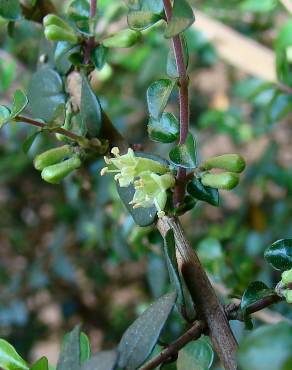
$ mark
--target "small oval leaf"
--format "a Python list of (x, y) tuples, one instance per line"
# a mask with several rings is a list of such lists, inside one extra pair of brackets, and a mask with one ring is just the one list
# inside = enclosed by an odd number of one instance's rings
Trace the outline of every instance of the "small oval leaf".
[(188, 135), (185, 143), (176, 145), (170, 152), (169, 155), (170, 160), (176, 165), (180, 167), (189, 168), (189, 169), (194, 168), (197, 166), (196, 154), (196, 147), (195, 142), (193, 136), (189, 133)]
[(199, 200), (204, 201), (214, 206), (218, 206), (219, 204), (219, 194), (218, 189), (212, 188), (213, 187), (204, 186), (198, 178), (194, 177), (191, 182), (188, 183), (187, 188), (188, 193), (193, 197)]
[(282, 271), (288, 270), (292, 268), (292, 239), (282, 239), (277, 241), (270, 246), (265, 250), (265, 252), (264, 256), (268, 263), (272, 265), (274, 269)]
[(151, 117), (148, 124), (148, 133), (150, 138), (155, 141), (165, 143), (170, 143), (176, 141), (179, 137), (179, 123), (176, 117), (172, 113), (163, 113), (160, 119), (155, 119)]
[(147, 99), (148, 109), (151, 116), (155, 119), (159, 119), (167, 104), (171, 93), (173, 89), (176, 82), (175, 80), (161, 79), (154, 82), (148, 87), (147, 92)]
[(195, 17), (192, 9), (187, 0), (174, 0), (174, 2), (171, 19), (167, 25), (165, 32), (165, 36), (166, 38), (170, 38), (175, 36), (182, 32), (192, 25), (192, 24), (195, 20)]

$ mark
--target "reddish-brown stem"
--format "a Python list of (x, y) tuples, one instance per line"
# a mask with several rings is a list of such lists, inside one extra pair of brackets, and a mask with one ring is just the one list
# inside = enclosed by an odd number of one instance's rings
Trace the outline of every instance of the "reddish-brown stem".
[[(91, 36), (86, 43), (84, 50), (84, 64), (89, 64), (90, 60), (90, 55), (95, 46), (95, 37), (93, 36)], [(90, 18), (94, 18), (96, 14), (97, 6), (97, 0), (90, 0)]]
[[(179, 77), (179, 97), (180, 119), (180, 131), (179, 144), (184, 144), (188, 135), (189, 129), (189, 99), (188, 82), (188, 78), (185, 64), (184, 59), (183, 48), (180, 36), (176, 34), (172, 39), (173, 48), (176, 61), (177, 69)], [(174, 193), (173, 200), (175, 206), (180, 204), (183, 200), (185, 192), (185, 185), (186, 169), (179, 167), (177, 175), (177, 182)], [(166, 17), (168, 23), (171, 18), (172, 14), (172, 6), (170, 0), (163, 0)]]
[[(63, 128), (59, 127), (51, 129), (53, 132), (58, 133), (64, 135), (80, 144), (82, 143), (84, 144), (87, 139), (81, 136), (75, 134)], [(46, 129), (47, 127), (47, 125), (41, 122), (22, 116), (17, 116), (13, 121), (26, 123), (42, 129)]]

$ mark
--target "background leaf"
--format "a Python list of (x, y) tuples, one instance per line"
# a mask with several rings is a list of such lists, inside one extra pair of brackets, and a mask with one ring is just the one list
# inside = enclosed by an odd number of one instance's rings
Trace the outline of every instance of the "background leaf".
[(117, 354), (116, 350), (110, 350), (108, 351), (103, 351), (99, 352), (94, 355), (87, 361), (82, 365), (81, 370), (91, 370), (95, 369), (102, 370), (114, 370), (117, 359)]
[(10, 109), (3, 105), (0, 105), (0, 128), (5, 125), (5, 124), (9, 122), (10, 118), (10, 112), (11, 114)]
[(147, 310), (127, 329), (122, 338), (118, 347), (119, 356), (118, 365), (119, 366), (127, 370), (135, 370), (145, 361), (152, 351), (159, 337), (161, 331), (175, 303), (176, 297), (176, 293), (172, 292), (163, 296), (149, 306)]
[(283, 271), (288, 270), (292, 268), (292, 239), (282, 239), (277, 241), (267, 248), (264, 255), (268, 263), (269, 263), (277, 270)]
[(182, 32), (192, 25), (192, 24), (195, 20), (195, 17), (192, 9), (187, 0), (174, 0), (173, 10), (172, 12), (172, 16), (168, 24), (167, 25), (165, 32), (165, 38), (169, 38), (173, 37)]
[(178, 355), (177, 364), (177, 370), (207, 370), (211, 368), (213, 362), (214, 356), (213, 350), (208, 341), (206, 337), (202, 337), (197, 340), (189, 343), (179, 351)]
[(34, 363), (30, 369), (31, 370), (49, 370), (49, 368), (48, 359), (45, 357), (43, 357), (38, 360), (38, 361)]
[(21, 15), (21, 10), (19, 0), (0, 0), (0, 16), (6, 19), (14, 21), (20, 19)]
[(64, 339), (62, 348), (60, 356), (58, 362), (56, 370), (80, 370), (80, 326), (76, 326), (70, 333), (68, 333)]
[(26, 153), (29, 151), (36, 138), (40, 133), (42, 131), (37, 131), (35, 132), (25, 139), (25, 140), (22, 145), (23, 152)]

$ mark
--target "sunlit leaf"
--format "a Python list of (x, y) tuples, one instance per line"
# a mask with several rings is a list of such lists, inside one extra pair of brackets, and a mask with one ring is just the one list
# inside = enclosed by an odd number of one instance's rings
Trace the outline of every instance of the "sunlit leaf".
[(171, 18), (168, 24), (167, 25), (165, 32), (165, 38), (169, 38), (173, 37), (182, 32), (192, 25), (192, 24), (195, 20), (195, 17), (192, 9), (187, 0), (174, 0), (174, 2), (172, 14)]
[(292, 239), (282, 239), (277, 241), (267, 248), (264, 255), (267, 262), (271, 264), (274, 269), (282, 271), (288, 270), (292, 268)]
[(13, 346), (3, 339), (0, 339), (0, 368), (2, 368), (5, 370), (28, 370), (29, 368), (27, 364), (16, 351)]

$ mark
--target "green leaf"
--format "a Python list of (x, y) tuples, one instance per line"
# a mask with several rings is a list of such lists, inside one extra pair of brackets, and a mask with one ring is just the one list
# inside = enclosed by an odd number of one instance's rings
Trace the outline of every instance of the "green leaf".
[(56, 370), (80, 370), (80, 328), (81, 327), (77, 326), (69, 333), (65, 336), (62, 347)]
[(147, 92), (147, 99), (148, 109), (151, 116), (155, 119), (160, 119), (161, 116), (168, 102), (171, 93), (175, 85), (176, 81), (167, 79), (161, 79), (154, 82), (148, 87)]
[(117, 359), (117, 354), (116, 350), (110, 350), (108, 351), (102, 351), (97, 353), (82, 365), (81, 370), (91, 370), (95, 369), (102, 370), (114, 370)]
[(113, 48), (126, 48), (130, 47), (134, 45), (139, 41), (141, 37), (141, 33), (138, 31), (133, 30), (129, 29), (124, 29), (102, 40), (102, 44), (104, 47)]
[(21, 17), (21, 9), (20, 5), (19, 0), (0, 0), (0, 16), (4, 18), (5, 19), (14, 21), (20, 19)]
[(79, 46), (72, 45), (72, 44), (65, 41), (61, 41), (57, 43), (55, 51), (54, 56), (56, 67), (59, 73), (63, 75), (67, 74), (70, 69), (72, 65), (70, 58), (73, 54), (77, 53), (81, 50)]
[(291, 366), (291, 354), (292, 332), (292, 327), (289, 323), (283, 322), (275, 325), (267, 325), (255, 330), (244, 338), (240, 345), (237, 356), (240, 367), (241, 370), (286, 370), (290, 368), (286, 366), (290, 362)]
[(145, 361), (152, 351), (158, 339), (162, 329), (164, 326), (166, 321), (172, 310), (176, 300), (176, 293), (172, 292), (163, 296), (153, 303), (148, 308), (125, 332), (119, 344), (118, 349), (119, 355), (118, 366), (126, 370), (135, 370)]
[(10, 109), (3, 105), (0, 105), (0, 128), (2, 128), (5, 124), (9, 122), (10, 118), (10, 113), (11, 115)]
[(80, 360), (81, 364), (88, 360), (90, 357), (91, 353), (90, 342), (88, 337), (85, 333), (81, 332), (80, 337)]
[(288, 270), (292, 268), (292, 239), (282, 239), (277, 241), (270, 246), (265, 250), (265, 252), (264, 256), (268, 263), (270, 263), (274, 269), (282, 271)]
[(276, 7), (277, 3), (277, 1), (275, 0), (263, 0), (259, 1), (249, 0), (245, 0), (240, 4), (240, 8), (242, 11), (257, 12), (268, 12), (272, 10)]
[(166, 38), (170, 38), (175, 36), (182, 32), (192, 25), (192, 23), (195, 21), (195, 17), (192, 9), (187, 0), (174, 0), (174, 2), (172, 14), (171, 18), (168, 24), (167, 25), (165, 32), (165, 36)]
[(106, 60), (107, 50), (104, 46), (100, 45), (100, 46), (95, 48), (92, 52), (91, 55), (91, 59), (95, 67), (99, 70), (101, 70), (102, 69), (104, 65)]
[(155, 141), (165, 143), (170, 143), (176, 141), (179, 137), (179, 123), (176, 117), (171, 113), (165, 112), (167, 113), (163, 113), (160, 119), (156, 119), (151, 116), (148, 125), (148, 133), (150, 138)]
[(188, 193), (193, 197), (199, 200), (204, 201), (214, 206), (218, 206), (219, 204), (219, 194), (218, 189), (213, 188), (206, 186), (204, 186), (198, 178), (194, 177), (191, 182), (188, 183), (187, 188)]
[(149, 11), (130, 11), (127, 17), (127, 21), (130, 28), (134, 30), (142, 30), (146, 29), (151, 26), (157, 22), (162, 18), (160, 14), (156, 14)]
[(77, 22), (78, 21), (87, 21), (90, 15), (90, 4), (88, 0), (75, 0), (70, 3), (70, 5), (68, 11), (69, 18)]
[(196, 154), (196, 147), (195, 142), (193, 136), (189, 133), (188, 135), (185, 143), (176, 145), (170, 152), (169, 155), (170, 160), (176, 165), (180, 167), (189, 168), (189, 169), (194, 168), (197, 166)]
[(130, 10), (137, 11), (137, 10), (144, 11), (148, 11), (159, 14), (160, 13), (162, 12), (164, 8), (163, 5), (163, 1), (161, 0), (138, 0), (140, 1), (135, 0), (131, 0), (129, 1), (128, 2), (128, 8), (129, 6)]
[(16, 90), (13, 97), (13, 101), (11, 111), (11, 119), (15, 118), (18, 115), (22, 112), (27, 105), (28, 103), (28, 99), (26, 95), (20, 90)]
[(92, 137), (97, 137), (100, 131), (102, 122), (102, 113), (101, 106), (99, 100), (93, 91), (90, 85), (86, 76), (82, 76), (81, 100), (80, 112), (83, 124), (87, 128), (88, 134)]
[(65, 97), (63, 81), (58, 73), (52, 69), (47, 67), (44, 67), (36, 72), (33, 76), (29, 84), (28, 91), (29, 107), (31, 112), (33, 116), (41, 119), (47, 122), (51, 122), (55, 117), (56, 112), (60, 109), (60, 106), (65, 106)]
[(283, 94), (283, 93), (279, 91), (275, 91), (274, 96), (273, 96), (269, 105), (268, 114), (269, 119), (273, 122), (278, 121), (284, 118), (287, 114), (291, 113), (292, 107), (292, 96), (287, 94)]
[(242, 295), (241, 305), (240, 307), (242, 311), (244, 316), (247, 314), (250, 306), (259, 300), (265, 297), (270, 296), (275, 294), (274, 290), (267, 287), (263, 282), (259, 281), (255, 281), (255, 282), (250, 283), (244, 292), (243, 297)]
[(36, 138), (40, 133), (42, 131), (37, 131), (35, 132), (26, 138), (22, 145), (22, 149), (24, 153), (27, 153), (30, 149)]
[[(167, 61), (166, 72), (167, 70), (167, 75), (172, 78), (177, 78), (179, 77), (179, 73), (178, 73), (176, 60), (173, 48), (171, 47), (168, 54)], [(186, 39), (183, 33), (180, 37), (182, 43), (183, 51), (184, 64), (187, 68), (188, 67), (189, 59), (188, 48)]]
[(281, 29), (275, 43), (276, 59), (276, 68), (278, 80), (287, 85), (292, 86), (291, 62), (288, 58), (288, 48), (292, 46), (292, 22), (291, 20), (285, 24)]
[(0, 339), (0, 368), (2, 368), (5, 370), (28, 370), (29, 368), (26, 363), (16, 351), (13, 346), (3, 339)]
[(214, 354), (212, 349), (205, 336), (193, 342), (189, 343), (180, 350), (178, 354), (177, 365), (177, 370), (207, 370), (211, 368), (214, 358)]
[(40, 358), (36, 363), (34, 363), (30, 369), (31, 370), (49, 370), (49, 368), (48, 359), (45, 357)]

